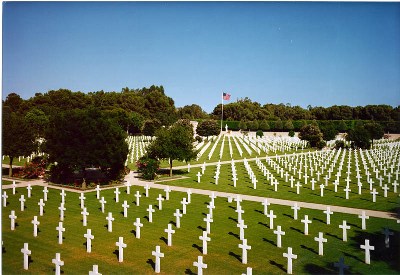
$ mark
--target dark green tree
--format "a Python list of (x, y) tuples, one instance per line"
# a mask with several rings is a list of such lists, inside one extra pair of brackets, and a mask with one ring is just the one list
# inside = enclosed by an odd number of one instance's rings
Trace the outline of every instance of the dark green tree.
[(320, 127), (320, 129), (323, 135), (323, 139), (327, 141), (332, 140), (334, 140), (339, 132), (333, 124), (334, 123), (329, 123), (325, 125)]
[(151, 143), (147, 149), (147, 153), (150, 158), (169, 160), (170, 170), (170, 176), (172, 176), (173, 170), (172, 171), (173, 164), (173, 160), (188, 161), (194, 158), (196, 155), (193, 145), (194, 140), (193, 136), (193, 132), (192, 128), (185, 125), (178, 123), (176, 123), (171, 126), (167, 128), (160, 128), (156, 133), (156, 139)]
[(305, 126), (303, 126), (300, 130), (299, 135), (298, 135), (301, 140), (305, 140), (308, 141), (311, 147), (316, 147), (323, 141), (322, 136), (322, 134), (318, 126), (314, 124), (309, 124)]
[(14, 112), (11, 112), (11, 108), (7, 107), (3, 107), (3, 114), (2, 121), (3, 125), (2, 132), (2, 149), (3, 155), (9, 155), (9, 176), (12, 177), (12, 169), (13, 159), (20, 156), (25, 156), (29, 155), (36, 150), (36, 146), (34, 133), (28, 122), (26, 121), (25, 117), (21, 115)]
[(45, 152), (49, 154), (49, 162), (56, 164), (51, 171), (51, 177), (54, 182), (64, 182), (70, 180), (73, 172), (80, 172), (84, 180), (86, 177), (86, 168), (100, 168), (109, 180), (118, 179), (122, 174), (126, 157), (128, 153), (128, 146), (125, 141), (126, 135), (125, 131), (120, 127), (116, 120), (114, 120), (101, 113), (98, 109), (92, 108), (91, 109), (73, 110), (59, 113), (50, 119), (50, 124), (46, 132)]
[(355, 129), (351, 129), (348, 133), (346, 137), (347, 140), (352, 142), (351, 145), (354, 148), (369, 149), (371, 145), (371, 137), (369, 132), (365, 127), (361, 126), (357, 126), (353, 128)]
[(217, 121), (215, 120), (204, 120), (200, 122), (199, 123), (196, 129), (196, 133), (200, 136), (207, 137), (217, 135), (220, 133), (220, 126), (219, 126)]
[(243, 120), (240, 120), (239, 125), (240, 130), (244, 131), (248, 129), (248, 123)]
[(379, 123), (375, 122), (369, 122), (364, 125), (364, 127), (369, 133), (372, 140), (372, 145), (374, 139), (380, 139), (384, 136), (384, 132), (383, 128)]
[(36, 138), (44, 137), (44, 133), (47, 126), (48, 126), (49, 120), (48, 116), (41, 110), (35, 107), (30, 110), (29, 110), (25, 116), (25, 118), (27, 122), (31, 126)]
[(267, 120), (262, 120), (259, 125), (259, 126), (262, 131), (266, 131), (270, 130), (270, 126)]
[(145, 120), (142, 127), (142, 131), (143, 135), (150, 136), (154, 136), (156, 131), (162, 127), (162, 126), (161, 122), (157, 119), (149, 119)]

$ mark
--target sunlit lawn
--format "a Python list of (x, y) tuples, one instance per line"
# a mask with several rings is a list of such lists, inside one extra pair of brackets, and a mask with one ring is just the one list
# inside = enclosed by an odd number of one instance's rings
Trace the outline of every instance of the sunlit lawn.
[[(165, 255), (161, 260), (161, 272), (167, 274), (198, 273), (193, 263), (202, 252), (202, 243), (198, 238), (207, 225), (203, 219), (208, 212), (207, 205), (211, 198), (201, 195), (192, 195), (192, 202), (187, 209), (187, 214), (181, 218), (181, 229), (175, 227), (173, 214), (177, 208), (183, 209), (180, 202), (187, 193), (171, 192), (169, 201), (164, 201), (162, 211), (157, 209), (153, 216), (153, 223), (149, 223), (146, 218), (148, 214), (146, 210), (149, 204), (158, 205), (156, 199), (159, 194), (166, 194), (161, 190), (151, 189), (149, 198), (144, 197), (144, 189), (140, 187), (131, 187), (131, 196), (125, 193), (126, 188), (121, 188), (120, 203), (115, 203), (113, 190), (101, 191), (107, 202), (104, 215), (100, 210), (100, 204), (97, 200), (95, 192), (87, 193), (85, 204), (89, 212), (87, 228), (91, 228), (95, 237), (92, 243), (92, 253), (86, 253), (85, 238), (86, 228), (82, 226), (79, 194), (67, 192), (63, 244), (59, 245), (57, 228), (59, 219), (60, 190), (50, 189), (44, 216), (40, 217), (37, 203), (43, 196), (42, 187), (34, 187), (31, 198), (27, 200), (25, 212), (21, 212), (18, 199), (22, 193), (27, 197), (26, 188), (18, 188), (16, 196), (9, 192), (8, 206), (2, 209), (3, 255), (2, 274), (26, 273), (39, 274), (54, 273), (52, 261), (56, 253), (61, 253), (61, 258), (65, 264), (61, 269), (66, 274), (87, 274), (94, 264), (99, 265), (99, 272), (105, 274), (155, 273), (152, 266), (154, 259), (151, 253), (158, 244)], [(215, 202), (214, 221), (211, 226), (211, 241), (208, 246), (208, 255), (204, 256), (204, 262), (209, 265), (204, 274), (240, 274), (245, 272), (248, 266), (253, 268), (253, 274), (286, 273), (287, 260), (282, 255), (290, 245), (299, 258), (293, 262), (293, 273), (339, 273), (332, 265), (344, 256), (346, 264), (350, 266), (349, 273), (370, 274), (394, 274), (400, 272), (399, 261), (399, 237), (400, 225), (394, 220), (371, 218), (367, 221), (367, 232), (360, 229), (361, 221), (356, 215), (334, 213), (331, 217), (331, 225), (325, 225), (325, 215), (321, 211), (304, 209), (299, 210), (299, 220), (293, 220), (293, 212), (289, 207), (274, 205), (269, 206), (277, 216), (274, 222), (275, 226), (281, 225), (286, 234), (282, 239), (283, 248), (276, 248), (276, 236), (269, 227), (269, 219), (263, 215), (263, 206), (259, 203), (246, 201), (242, 202), (243, 218), (248, 227), (244, 233), (252, 249), (248, 252), (248, 265), (242, 264), (238, 236), (236, 202), (228, 203), (226, 198), (217, 198)], [(375, 248), (371, 253), (371, 265), (364, 264), (364, 252), (359, 247), (367, 237)], [(29, 248), (32, 252), (29, 271), (23, 271), (23, 256), (20, 251), (24, 242), (29, 242)], [(325, 256), (317, 256), (318, 244), (314, 239), (320, 230), (328, 240), (324, 247)], [(124, 250), (124, 263), (118, 263), (116, 242), (121, 235), (128, 247)], [(173, 236), (173, 247), (168, 247), (165, 242), (166, 234), (164, 230), (170, 222), (176, 232)], [(390, 238), (390, 248), (385, 248), (384, 237), (381, 231), (386, 225), (396, 234)], [(351, 228), (348, 232), (348, 242), (343, 242), (341, 230), (338, 226), (345, 219)], [(136, 239), (133, 223), (138, 216), (144, 225), (141, 231), (141, 239)], [(309, 228), (309, 236), (304, 235), (304, 225), (299, 221), (307, 214), (313, 221)], [(15, 231), (10, 231), (10, 220), (7, 216), (15, 209), (17, 217), (17, 226)], [(106, 217), (108, 212), (112, 212), (115, 219), (112, 233), (108, 232)], [(40, 222), (38, 237), (34, 238), (32, 220), (35, 214)], [(129, 202), (128, 219), (122, 216), (122, 204), (125, 199)], [(134, 195), (137, 189), (142, 194), (140, 206), (136, 206)]]

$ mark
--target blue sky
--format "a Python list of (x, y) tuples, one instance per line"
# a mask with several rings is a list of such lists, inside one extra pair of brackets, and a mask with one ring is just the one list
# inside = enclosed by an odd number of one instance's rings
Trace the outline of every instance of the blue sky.
[(247, 97), (262, 104), (269, 103), (288, 103), (305, 107), (309, 105), (315, 106), (385, 104), (396, 106), (400, 104), (400, 3), (266, 2), (120, 2), (3, 2), (3, 99), (11, 92), (16, 92), (26, 99), (39, 92), (62, 88), (84, 92), (99, 91), (121, 91), (122, 87), (136, 88), (163, 85), (167, 95), (173, 98), (177, 107), (196, 103), (209, 113), (221, 100), (221, 92), (229, 92), (232, 96), (230, 102)]

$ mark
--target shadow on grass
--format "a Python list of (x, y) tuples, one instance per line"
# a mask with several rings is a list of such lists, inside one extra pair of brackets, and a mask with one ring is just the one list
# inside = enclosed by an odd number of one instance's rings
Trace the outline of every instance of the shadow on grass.
[(145, 262), (148, 264), (152, 267), (153, 270), (155, 270), (155, 261), (154, 263), (153, 259), (149, 259)]
[(231, 232), (228, 233), (228, 234), (233, 236), (237, 238), (238, 239), (240, 239), (240, 236), (238, 234)]
[[(351, 238), (353, 242), (352, 246), (356, 249), (360, 249), (360, 245), (365, 243), (366, 238), (370, 241), (370, 245), (374, 246), (374, 250), (371, 253), (371, 261), (382, 261), (389, 265), (391, 268), (397, 272), (400, 272), (400, 232), (395, 230), (389, 230), (394, 233), (389, 238), (389, 247), (386, 247), (385, 240), (385, 236), (382, 231), (368, 232), (357, 230), (355, 236)], [(359, 259), (360, 261), (364, 263), (364, 259)]]
[(265, 223), (261, 222), (258, 222), (258, 224), (262, 225), (268, 228), (269, 228), (269, 225)]
[(234, 253), (234, 252), (230, 251), (229, 254), (229, 255), (234, 257), (235, 258), (240, 262), (242, 262), (242, 259), (240, 255)]
[(289, 228), (300, 233), (303, 235), (304, 233), (302, 230), (292, 227)]
[[(324, 267), (313, 264), (306, 264), (304, 267), (304, 271), (309, 274), (337, 274), (337, 271), (336, 271), (331, 268), (328, 267), (330, 266)], [(333, 264), (332, 265), (333, 267)]]
[(119, 250), (117, 249), (115, 249), (113, 253), (115, 255), (116, 255), (117, 260), (119, 260)]
[(165, 245), (166, 243), (167, 245), (168, 241), (165, 237), (160, 237), (160, 240), (164, 241)]
[(332, 234), (328, 232), (327, 231), (326, 235), (337, 239), (340, 240), (342, 240), (342, 238), (341, 238), (336, 235)]
[(196, 228), (203, 230), (201, 231), (206, 231), (206, 228), (202, 227), (203, 226), (199, 226)]
[(197, 249), (202, 253), (203, 253), (203, 248), (196, 244), (194, 244), (191, 246)]
[(276, 243), (274, 241), (266, 239), (267, 238), (263, 238), (263, 241), (267, 242), (273, 245), (274, 246), (276, 246)]
[(136, 232), (136, 230), (131, 230), (130, 232), (136, 236), (134, 237), (137, 237)]
[(269, 263), (274, 266), (278, 267), (280, 269), (285, 272), (287, 272), (287, 271), (282, 264), (280, 264), (272, 260), (270, 260)]
[(318, 255), (317, 251), (312, 248), (308, 247), (304, 245), (301, 245), (300, 247), (309, 251), (313, 253)]
[(195, 273), (189, 269), (186, 269), (185, 272), (185, 274), (195, 275), (197, 273)]
[(238, 223), (238, 220), (234, 218), (230, 217), (227, 219), (234, 221), (236, 223)]

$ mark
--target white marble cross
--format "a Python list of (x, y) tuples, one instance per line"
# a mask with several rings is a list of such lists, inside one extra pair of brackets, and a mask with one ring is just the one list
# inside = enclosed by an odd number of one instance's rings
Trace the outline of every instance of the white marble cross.
[(345, 221), (344, 219), (342, 225), (339, 225), (339, 228), (342, 228), (342, 237), (343, 241), (347, 242), (347, 229), (350, 229), (351, 227), (347, 225), (346, 219)]
[(372, 194), (373, 198), (373, 201), (375, 204), (376, 200), (376, 195), (378, 195), (378, 193), (374, 187), (373, 190), (374, 191), (369, 192)]
[(136, 194), (134, 195), (136, 198), (136, 206), (140, 206), (140, 198), (141, 196), (139, 191), (136, 191)]
[(387, 192), (390, 188), (386, 185), (388, 184), (383, 184), (385, 185), (381, 188), (384, 190), (384, 196), (386, 199), (387, 195)]
[(65, 200), (66, 194), (64, 189), (63, 188), (60, 194), (61, 196), (61, 203), (65, 203)]
[(206, 218), (205, 218), (202, 220), (206, 222), (206, 230), (207, 234), (210, 234), (210, 223), (213, 222), (213, 219), (211, 219), (210, 214), (207, 214)]
[(298, 218), (298, 210), (302, 209), (297, 205), (299, 204), (295, 203), (294, 204), (294, 205), (290, 208), (294, 210), (294, 220), (297, 220)]
[(367, 238), (364, 245), (360, 245), (360, 248), (365, 250), (365, 262), (366, 264), (370, 264), (370, 250), (374, 250), (374, 246), (372, 246), (369, 244), (369, 240)]
[(56, 258), (51, 260), (52, 263), (56, 265), (56, 273), (54, 274), (59, 275), (61, 274), (61, 266), (65, 265), (64, 264), (64, 261), (61, 261), (61, 258), (60, 253), (56, 253)]
[(197, 182), (200, 183), (200, 178), (201, 180), (202, 173), (200, 173), (200, 170), (197, 174)]
[(143, 225), (140, 220), (140, 218), (136, 218), (136, 221), (132, 224), (135, 225), (136, 229), (136, 238), (139, 239), (140, 239), (140, 235), (141, 227), (143, 227)]
[(264, 215), (267, 215), (268, 210), (268, 206), (271, 204), (269, 203), (267, 198), (265, 198), (262, 203), (262, 204), (264, 207)]
[(93, 265), (93, 270), (91, 271), (89, 271), (89, 275), (102, 275), (102, 274), (98, 272), (98, 265)]
[(13, 181), (12, 186), (12, 192), (14, 196), (16, 193), (16, 183), (17, 182)]
[(87, 226), (87, 217), (89, 214), (89, 212), (87, 212), (86, 207), (84, 207), (82, 212), (81, 213), (83, 216), (83, 226)]
[(274, 214), (273, 210), (270, 210), (269, 214), (267, 214), (267, 216), (269, 219), (269, 225), (270, 229), (273, 229), (274, 227), (274, 218), (278, 217), (275, 215)]
[(43, 190), (44, 196), (43, 200), (46, 201), (47, 201), (48, 197), (48, 191), (49, 193), (47, 186), (45, 186)]
[(304, 219), (300, 221), (303, 223), (304, 223), (304, 234), (307, 235), (308, 235), (308, 224), (311, 224), (312, 222), (313, 221), (308, 219), (308, 215), (305, 215)]
[(99, 199), (100, 199), (100, 185), (97, 185), (96, 188), (96, 198)]
[(38, 231), (38, 225), (41, 223), (37, 220), (37, 216), (34, 216), (33, 220), (30, 222), (34, 225), (33, 236), (36, 237), (37, 237)]
[(31, 184), (28, 184), (27, 189), (27, 194), (28, 198), (31, 198), (31, 191), (32, 189)]
[(64, 207), (64, 203), (62, 201), (60, 205), (58, 208), (60, 211), (60, 220), (63, 221), (64, 219), (64, 211), (67, 209)]
[(300, 194), (300, 187), (302, 187), (302, 186), (299, 181), (295, 184), (296, 188), (296, 193), (299, 194)]
[(316, 182), (314, 178), (312, 178), (311, 181), (311, 189), (314, 190), (315, 188), (315, 184)]
[(331, 211), (329, 205), (326, 210), (322, 212), (326, 214), (326, 221), (327, 225), (330, 225), (330, 214), (331, 216), (334, 212)]
[(164, 188), (166, 200), (169, 200), (169, 194), (171, 191), (170, 187), (168, 186), (166, 186), (165, 190)]
[(147, 209), (149, 217), (149, 222), (152, 223), (152, 213), (156, 211), (153, 209), (152, 205), (149, 205)]
[(390, 228), (385, 227), (382, 232), (385, 236), (385, 247), (388, 248), (390, 247), (389, 242), (389, 238), (392, 234), (393, 235), (395, 234), (388, 229)]
[(119, 201), (119, 195), (120, 193), (119, 188), (116, 188), (114, 192), (115, 196), (115, 200), (117, 204)]
[(184, 216), (180, 213), (180, 209), (176, 209), (176, 212), (173, 214), (176, 218), (176, 227), (179, 228), (180, 228), (180, 217)]
[(207, 255), (207, 242), (212, 240), (210, 239), (212, 238), (208, 237), (207, 231), (203, 231), (203, 232), (202, 236), (199, 236), (199, 239), (202, 240), (203, 244), (202, 247), (202, 251), (204, 255)]
[(240, 240), (243, 240), (244, 238), (244, 229), (248, 228), (247, 227), (247, 225), (245, 225), (243, 220), (239, 220), (238, 225), (237, 223), (237, 227), (239, 227), (240, 231)]
[(250, 250), (251, 248), (252, 247), (247, 244), (247, 239), (243, 239), (242, 242), (242, 244), (239, 244), (238, 247), (242, 249), (242, 262), (243, 264), (247, 264), (247, 250)]
[(102, 197), (101, 200), (100, 199), (102, 213), (104, 213), (105, 209), (103, 208), (105, 208), (105, 204), (108, 202), (104, 200), (104, 197)]
[(169, 222), (168, 227), (168, 228), (163, 231), (166, 232), (168, 236), (167, 240), (167, 244), (168, 246), (172, 246), (172, 234), (176, 233), (174, 232), (176, 231), (172, 229), (172, 226)]
[(162, 201), (164, 201), (164, 199), (160, 193), (157, 199), (157, 200), (159, 204), (158, 206), (159, 210), (162, 210)]
[(187, 199), (188, 198), (184, 197), (181, 202), (181, 203), (183, 207), (183, 211), (182, 209), (183, 214), (186, 214), (186, 209), (187, 203), (188, 205)]
[(39, 203), (38, 204), (40, 208), (39, 209), (40, 211), (39, 212), (40, 216), (43, 216), (43, 207), (45, 206), (45, 202), (44, 204), (43, 199), (40, 199)]
[(119, 262), (123, 262), (123, 249), (127, 247), (127, 243), (126, 245), (123, 241), (123, 237), (119, 237), (119, 241), (117, 243), (116, 241), (116, 246), (118, 246), (119, 250), (118, 248), (119, 253), (118, 258)]
[(324, 190), (325, 186), (326, 185), (322, 184), (320, 186), (320, 196), (323, 197), (324, 195)]
[(84, 193), (81, 193), (80, 196), (79, 195), (81, 209), (85, 208), (84, 207), (84, 202), (86, 198), (85, 199)]
[(189, 205), (191, 202), (191, 198), (192, 190), (191, 189), (187, 189), (186, 194), (187, 192), (187, 201)]
[(318, 242), (319, 244), (319, 250), (318, 254), (321, 256), (323, 256), (324, 252), (323, 254), (323, 243), (328, 241), (327, 240), (326, 238), (323, 238), (323, 232), (319, 232), (319, 236), (314, 238), (314, 240)]
[(6, 207), (7, 205), (7, 200), (8, 196), (6, 192), (7, 191), (4, 191), (2, 196), (3, 200), (3, 207)]
[(163, 257), (164, 257), (164, 253), (161, 253), (160, 248), (160, 246), (156, 246), (156, 250), (154, 251), (152, 251), (152, 255), (155, 256), (155, 273), (160, 273), (160, 258)]
[(9, 216), (10, 220), (11, 218), (11, 230), (15, 230), (15, 221), (17, 218), (16, 214), (15, 216), (15, 212), (16, 211), (12, 210), (10, 215)]
[(198, 275), (202, 275), (203, 273), (203, 268), (207, 268), (207, 264), (203, 263), (203, 256), (198, 256), (198, 258), (197, 262), (193, 262), (193, 265), (197, 267), (197, 273)]
[(150, 187), (149, 184), (146, 184), (144, 188), (145, 188), (145, 196), (148, 197), (149, 195), (149, 191)]
[(350, 199), (349, 198), (349, 192), (351, 192), (351, 189), (349, 189), (348, 185), (344, 190), (346, 194), (346, 200)]
[(338, 263), (335, 262), (334, 265), (334, 267), (338, 267), (339, 269), (339, 275), (343, 275), (344, 273), (344, 269), (348, 269), (348, 266), (344, 264), (344, 258), (342, 257), (340, 258)]
[(29, 255), (31, 255), (31, 250), (29, 250), (28, 245), (28, 243), (24, 243), (24, 247), (21, 249), (21, 253), (25, 254), (24, 255), (24, 269), (27, 270), (28, 270), (29, 264)]
[(122, 205), (122, 206), (124, 209), (124, 214), (123, 214), (126, 219), (127, 215), (127, 210), (130, 206), (125, 199), (124, 202)]
[(106, 218), (107, 222), (108, 220), (108, 232), (112, 232), (112, 223), (114, 220), (114, 218), (112, 216), (112, 212), (109, 212), (107, 217)]
[(281, 242), (282, 237), (280, 236), (285, 235), (285, 232), (281, 230), (281, 226), (277, 226), (277, 230), (274, 230), (274, 234), (278, 235), (277, 236), (277, 247), (280, 248), (282, 247)]
[(91, 230), (92, 229), (87, 229), (87, 231), (84, 235), (84, 236), (86, 239), (86, 243), (87, 253), (91, 253), (91, 240), (94, 239), (94, 235), (92, 235)]
[(22, 196), (21, 194), (20, 200), (19, 198), (20, 203), (21, 211), (24, 211), (25, 208), (24, 203), (26, 201), (23, 194)]
[(288, 274), (292, 274), (292, 261), (293, 259), (297, 259), (297, 255), (293, 254), (292, 251), (292, 247), (288, 247), (288, 251), (287, 253), (283, 253), (283, 257), (286, 257), (288, 262), (287, 267), (288, 265), (287, 272)]
[(244, 209), (243, 211), (240, 204), (239, 207), (234, 211), (237, 212), (238, 216), (238, 221), (242, 220), (242, 214), (244, 213)]
[(367, 216), (365, 211), (362, 211), (362, 214), (357, 217), (361, 218), (362, 222), (361, 226), (362, 228), (362, 230), (366, 230), (366, 219), (369, 219), (369, 216)]
[(56, 229), (58, 232), (58, 243), (61, 244), (63, 243), (63, 232), (65, 232), (65, 228), (63, 227), (63, 223), (64, 222), (60, 221), (58, 227), (56, 227)]

